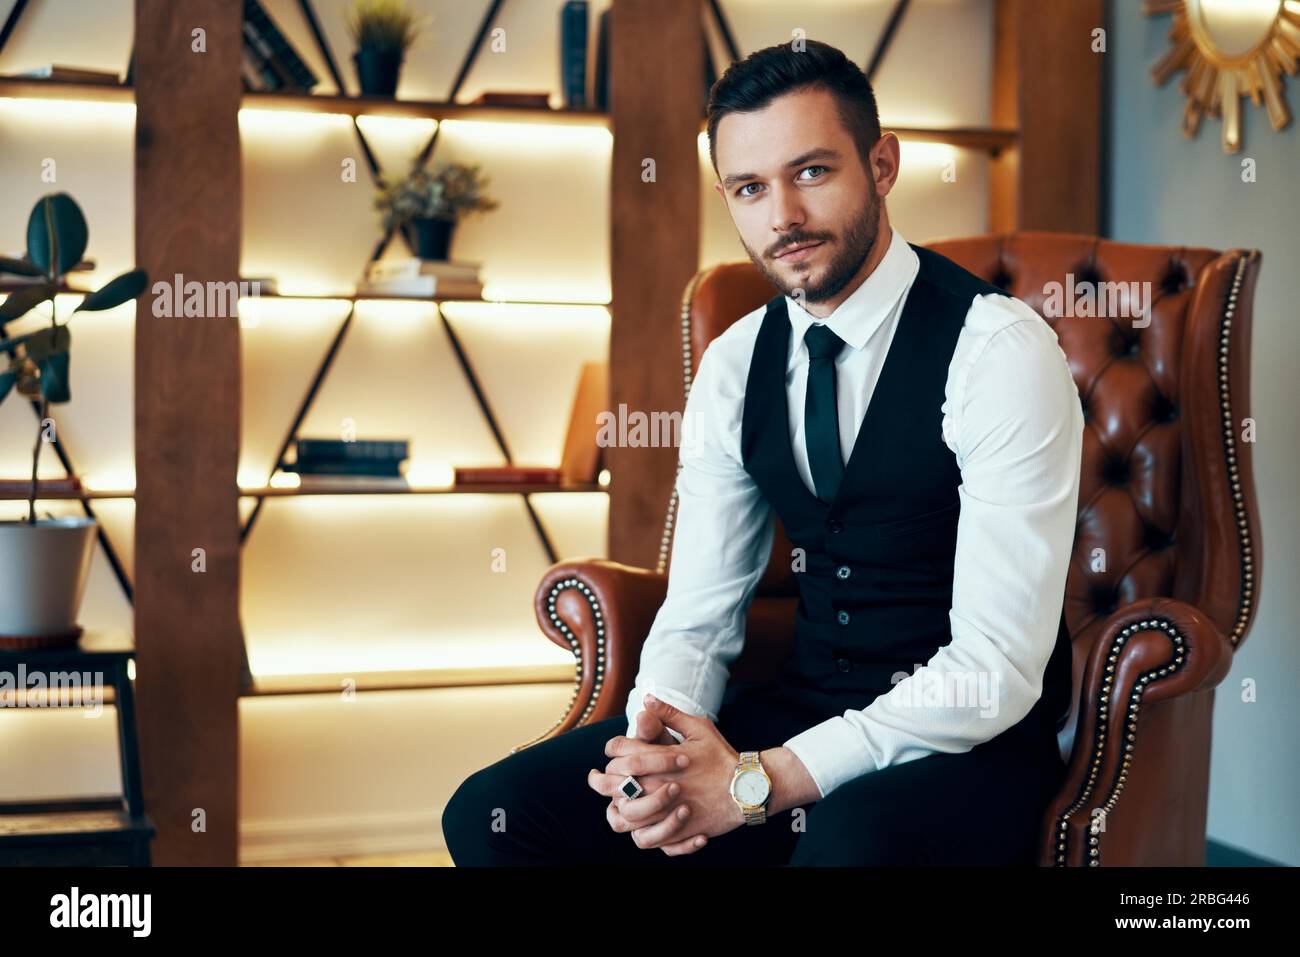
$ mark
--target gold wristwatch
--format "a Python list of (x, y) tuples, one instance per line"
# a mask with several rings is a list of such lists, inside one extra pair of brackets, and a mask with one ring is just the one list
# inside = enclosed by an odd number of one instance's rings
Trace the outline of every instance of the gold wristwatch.
[(771, 780), (761, 763), (758, 751), (747, 751), (739, 754), (739, 758), (729, 790), (731, 795), (742, 810), (746, 825), (762, 824), (766, 819), (766, 806), (771, 795)]

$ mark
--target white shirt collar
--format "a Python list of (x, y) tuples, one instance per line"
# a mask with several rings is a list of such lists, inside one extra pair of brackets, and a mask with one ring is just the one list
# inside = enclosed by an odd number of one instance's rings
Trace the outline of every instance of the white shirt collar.
[(812, 323), (824, 323), (853, 349), (861, 349), (891, 313), (900, 298), (909, 287), (919, 269), (919, 258), (896, 227), (891, 226), (892, 236), (887, 251), (875, 268), (859, 286), (824, 320), (809, 314), (792, 298), (785, 296), (788, 316), (792, 326), (792, 361), (804, 346), (803, 337)]

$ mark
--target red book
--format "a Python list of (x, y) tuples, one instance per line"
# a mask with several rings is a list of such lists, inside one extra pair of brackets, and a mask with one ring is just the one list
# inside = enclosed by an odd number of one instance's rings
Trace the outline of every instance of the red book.
[(455, 485), (490, 484), (549, 484), (558, 485), (562, 482), (559, 468), (519, 466), (501, 466), (497, 467), (455, 467)]

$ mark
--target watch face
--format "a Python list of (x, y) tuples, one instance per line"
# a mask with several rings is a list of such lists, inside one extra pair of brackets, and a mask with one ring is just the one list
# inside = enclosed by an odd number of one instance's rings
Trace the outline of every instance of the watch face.
[(770, 788), (770, 784), (766, 776), (760, 771), (751, 769), (742, 772), (736, 780), (734, 786), (734, 796), (743, 804), (749, 806), (761, 804), (767, 799)]

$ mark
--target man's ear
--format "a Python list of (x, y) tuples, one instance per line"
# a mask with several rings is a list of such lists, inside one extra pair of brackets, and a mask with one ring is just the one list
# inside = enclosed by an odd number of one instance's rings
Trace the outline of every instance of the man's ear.
[(873, 184), (875, 184), (877, 193), (882, 199), (888, 195), (899, 175), (901, 160), (901, 150), (899, 140), (893, 132), (885, 131), (869, 153), (870, 160), (869, 165)]

